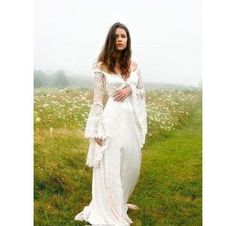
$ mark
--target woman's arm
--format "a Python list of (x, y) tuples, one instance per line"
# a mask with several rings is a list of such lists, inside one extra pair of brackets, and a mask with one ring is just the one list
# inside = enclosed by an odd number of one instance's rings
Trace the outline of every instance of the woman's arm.
[(95, 139), (100, 145), (102, 140), (103, 140), (107, 137), (106, 130), (104, 125), (103, 112), (103, 100), (105, 85), (105, 77), (103, 73), (95, 71), (94, 74), (94, 86), (93, 103), (88, 117), (86, 126), (85, 131), (85, 138), (94, 139)]
[(140, 71), (139, 67), (137, 72), (138, 78), (138, 82), (136, 87), (137, 89), (136, 88), (136, 93), (138, 96), (138, 97), (142, 99), (145, 98), (146, 94), (146, 93), (142, 77), (141, 69)]
[(147, 119), (146, 100), (146, 92), (143, 81), (142, 76), (141, 69), (140, 71), (139, 65), (137, 71), (138, 78), (137, 85), (130, 84), (132, 90), (132, 94), (131, 96), (135, 114), (137, 122), (139, 126), (141, 133), (140, 142), (140, 146), (142, 149), (144, 142), (145, 144), (145, 139), (147, 132)]

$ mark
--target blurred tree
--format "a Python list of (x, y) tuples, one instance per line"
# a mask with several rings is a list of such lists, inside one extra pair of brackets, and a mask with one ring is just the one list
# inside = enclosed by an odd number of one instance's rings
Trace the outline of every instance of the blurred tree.
[(43, 71), (39, 70), (34, 70), (34, 88), (38, 88), (43, 86), (47, 86), (48, 85), (47, 82), (47, 77), (45, 73)]
[(60, 71), (56, 71), (54, 75), (54, 79), (53, 86), (55, 87), (64, 88), (62, 87), (67, 87), (69, 84), (68, 80), (64, 71), (65, 70), (58, 70)]

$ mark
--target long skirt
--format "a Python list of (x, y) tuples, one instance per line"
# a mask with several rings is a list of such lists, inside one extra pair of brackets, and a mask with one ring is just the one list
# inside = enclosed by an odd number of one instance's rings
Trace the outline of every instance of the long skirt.
[(85, 220), (93, 225), (116, 226), (127, 226), (134, 222), (129, 217), (127, 213), (127, 203), (130, 196), (133, 192), (138, 180), (140, 172), (142, 156), (140, 142), (140, 132), (134, 113), (133, 108), (128, 98), (122, 102), (115, 101), (111, 98), (109, 98), (104, 110), (104, 120), (110, 136), (106, 138), (103, 147), (99, 146), (96, 142), (92, 141), (89, 148), (95, 150), (88, 150), (90, 151), (94, 151), (99, 154), (98, 163), (93, 167), (92, 174), (92, 199), (89, 205), (85, 206), (82, 212), (78, 213), (74, 219), (82, 221)]

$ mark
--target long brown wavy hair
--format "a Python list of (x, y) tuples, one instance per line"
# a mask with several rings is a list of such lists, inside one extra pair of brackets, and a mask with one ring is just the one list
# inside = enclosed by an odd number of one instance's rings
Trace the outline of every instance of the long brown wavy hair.
[[(129, 31), (127, 27), (123, 24), (119, 22), (115, 22), (111, 27), (107, 35), (104, 45), (100, 54), (99, 55), (96, 63), (101, 62), (101, 65), (106, 67), (108, 71), (115, 74), (116, 73), (114, 69), (116, 63), (119, 63), (120, 67), (121, 73), (125, 77), (129, 77), (130, 73), (131, 57), (132, 52), (131, 49), (131, 40)], [(116, 28), (120, 28), (124, 29), (127, 35), (127, 44), (126, 48), (121, 51), (120, 55), (119, 62), (117, 62), (118, 50), (116, 50), (116, 37), (115, 32)]]

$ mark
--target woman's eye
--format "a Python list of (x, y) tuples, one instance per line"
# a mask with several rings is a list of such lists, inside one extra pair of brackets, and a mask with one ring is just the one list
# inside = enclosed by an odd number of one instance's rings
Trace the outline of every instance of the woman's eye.
[[(126, 38), (126, 36), (125, 35), (121, 35), (122, 38)], [(116, 38), (120, 37), (118, 36), (120, 35), (116, 35)]]

